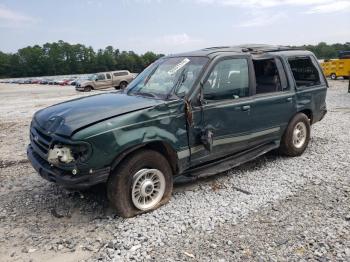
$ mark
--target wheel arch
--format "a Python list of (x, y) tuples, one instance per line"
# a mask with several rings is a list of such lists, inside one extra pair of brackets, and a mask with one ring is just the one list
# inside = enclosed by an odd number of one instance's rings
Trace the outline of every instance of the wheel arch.
[(333, 75), (334, 75), (334, 79), (335, 81), (338, 77), (338, 75), (334, 72), (333, 72), (330, 74), (331, 80)]
[(118, 167), (119, 164), (129, 156), (133, 154), (136, 154), (139, 150), (148, 149), (156, 151), (163, 155), (167, 160), (169, 164), (170, 165), (174, 175), (178, 173), (178, 160), (176, 151), (173, 148), (170, 144), (164, 141), (153, 141), (141, 144), (132, 147), (125, 150), (117, 156), (114, 160), (111, 165), (111, 170), (113, 170)]
[(93, 90), (95, 89), (93, 85), (89, 84), (85, 86), (84, 85), (84, 89), (88, 87), (92, 88), (90, 89)]
[(122, 83), (126, 83), (126, 86), (130, 84), (129, 83), (127, 80), (124, 79), (119, 82), (119, 87)]
[(309, 119), (310, 120), (310, 124), (313, 124), (313, 113), (311, 109), (303, 109), (303, 110), (296, 112), (298, 113), (302, 113), (306, 115)]

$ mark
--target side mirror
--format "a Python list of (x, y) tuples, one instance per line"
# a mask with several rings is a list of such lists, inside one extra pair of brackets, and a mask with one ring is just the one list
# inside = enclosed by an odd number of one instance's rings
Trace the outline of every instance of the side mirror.
[(186, 94), (186, 92), (179, 92), (181, 93), (176, 93), (177, 97), (182, 98), (184, 98)]

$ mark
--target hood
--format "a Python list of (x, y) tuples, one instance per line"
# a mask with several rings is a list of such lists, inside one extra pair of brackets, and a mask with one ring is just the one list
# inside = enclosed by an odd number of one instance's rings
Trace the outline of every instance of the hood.
[(81, 80), (83, 81), (78, 81), (77, 84), (82, 85), (92, 84), (93, 81), (89, 80)]
[(34, 116), (35, 121), (40, 127), (42, 129), (49, 133), (53, 133), (66, 136), (70, 136), (77, 130), (109, 118), (124, 114), (130, 112), (147, 108), (163, 103), (164, 101), (155, 99), (137, 96), (131, 96), (120, 93), (105, 93), (87, 97), (75, 99), (48, 107), (37, 112)]

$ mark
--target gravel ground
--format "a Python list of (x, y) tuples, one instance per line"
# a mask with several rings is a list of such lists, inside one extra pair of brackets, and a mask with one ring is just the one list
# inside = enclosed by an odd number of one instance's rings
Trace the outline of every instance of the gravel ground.
[(329, 111), (324, 120), (314, 125), (312, 129), (312, 137), (308, 149), (300, 158), (285, 158), (271, 153), (225, 173), (191, 183), (176, 185), (174, 194), (169, 204), (151, 213), (125, 220), (117, 217), (109, 206), (102, 186), (83, 192), (71, 192), (40, 179), (25, 158), (25, 147), (28, 142), (28, 128), (32, 113), (45, 106), (75, 97), (89, 94), (77, 93), (70, 87), (0, 85), (0, 228), (0, 261), (125, 261), (129, 260), (182, 261), (215, 261), (238, 260), (278, 261), (293, 260), (350, 261), (350, 96), (347, 92), (347, 81), (331, 81), (327, 99)]

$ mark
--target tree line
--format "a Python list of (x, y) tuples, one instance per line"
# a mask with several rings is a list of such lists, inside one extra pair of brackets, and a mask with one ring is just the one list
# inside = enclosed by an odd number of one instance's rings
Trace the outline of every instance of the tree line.
[(91, 47), (87, 47), (81, 44), (70, 44), (60, 40), (59, 42), (47, 43), (42, 46), (36, 45), (30, 46), (20, 49), (15, 53), (5, 53), (0, 51), (0, 78), (11, 77), (20, 77), (43, 76), (57, 75), (78, 74), (91, 73), (116, 70), (122, 69), (137, 73), (141, 71), (150, 64), (162, 56), (162, 54), (156, 54), (152, 52), (147, 52), (141, 56), (131, 51), (121, 51), (108, 45), (105, 49), (100, 49), (96, 51)]
[[(41, 46), (39, 45), (30, 46), (20, 49), (15, 53), (5, 53), (0, 51), (0, 78), (13, 77), (25, 77), (40, 76), (55, 75), (78, 74), (117, 70), (127, 70), (137, 73), (141, 72), (143, 69), (163, 55), (151, 52), (147, 52), (143, 55), (139, 55), (132, 51), (121, 51), (110, 46), (103, 49), (98, 49), (97, 52), (91, 47), (87, 47), (81, 44), (70, 44), (61, 40), (59, 42), (47, 43)], [(337, 58), (339, 50), (350, 51), (350, 42), (343, 44), (333, 44), (329, 45), (323, 42), (316, 45), (305, 45), (299, 47), (312, 51), (320, 59), (326, 59)]]
[(314, 53), (318, 59), (331, 59), (338, 58), (339, 52), (340, 51), (350, 51), (350, 42), (345, 42), (347, 43), (343, 44), (338, 43), (329, 45), (324, 42), (322, 42), (316, 45), (305, 45), (301, 46), (301, 47)]

